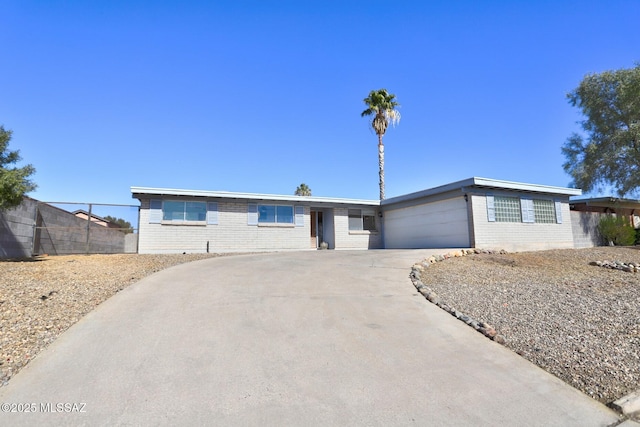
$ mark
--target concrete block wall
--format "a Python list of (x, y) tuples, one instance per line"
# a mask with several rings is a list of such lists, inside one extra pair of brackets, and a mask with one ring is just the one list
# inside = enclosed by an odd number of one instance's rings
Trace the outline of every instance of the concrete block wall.
[[(86, 252), (87, 221), (77, 217), (69, 212), (25, 196), (21, 205), (11, 210), (0, 212), (0, 258), (16, 258), (29, 257), (40, 254), (58, 255), (82, 253)], [(90, 226), (89, 253), (124, 253), (124, 246), (125, 234), (116, 229), (109, 229), (93, 223)]]
[[(470, 196), (472, 204), (474, 247), (479, 248), (487, 248), (504, 249), (510, 251), (527, 251), (566, 248), (573, 248), (574, 243), (570, 210), (567, 197), (562, 198), (562, 223), (543, 224), (539, 223), (529, 223), (489, 222), (487, 215), (486, 194), (474, 194)], [(494, 195), (522, 196), (518, 193), (507, 193), (493, 192)]]
[(4, 211), (0, 211), (0, 257), (5, 259), (31, 257), (31, 249), (33, 242), (34, 224), (37, 201), (29, 198), (24, 198), (23, 203), (14, 209)]
[[(69, 212), (50, 205), (41, 203), (38, 207), (37, 228), (35, 241), (34, 254), (42, 254), (57, 255), (87, 253), (87, 221), (77, 217)], [(96, 254), (124, 253), (124, 246), (125, 234), (117, 229), (105, 227), (94, 223), (90, 223), (89, 232), (89, 243), (88, 252)]]
[(124, 246), (124, 253), (137, 253), (138, 249), (138, 233), (130, 233), (125, 235)]
[(574, 248), (583, 248), (594, 247), (602, 244), (602, 240), (597, 228), (602, 214), (595, 212), (589, 212), (571, 211), (571, 216), (572, 232), (574, 240)]
[(377, 249), (382, 247), (381, 224), (380, 219), (376, 214), (376, 227), (377, 231), (349, 231), (348, 220), (348, 207), (336, 207), (334, 210), (335, 244), (335, 249)]

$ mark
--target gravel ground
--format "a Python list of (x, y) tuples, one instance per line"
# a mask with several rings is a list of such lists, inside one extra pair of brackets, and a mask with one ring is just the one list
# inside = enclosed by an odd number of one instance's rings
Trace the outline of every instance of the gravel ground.
[(218, 256), (213, 254), (156, 255), (82, 255), (45, 257), (27, 261), (0, 261), (0, 386), (6, 385), (9, 379), (63, 332), (98, 305), (124, 288), (148, 275), (177, 264)]
[(640, 250), (633, 248), (602, 248), (559, 250), (505, 254), (479, 254), (449, 259), (432, 265), (423, 272), (421, 280), (425, 285), (438, 294), (444, 302), (477, 320), (489, 323), (505, 338), (507, 347), (602, 403), (607, 404), (640, 388), (640, 274), (608, 269), (589, 264), (596, 261), (640, 262)]

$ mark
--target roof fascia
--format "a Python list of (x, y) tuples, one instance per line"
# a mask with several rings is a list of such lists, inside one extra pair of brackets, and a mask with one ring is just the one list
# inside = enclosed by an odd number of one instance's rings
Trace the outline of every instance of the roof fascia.
[(309, 196), (296, 196), (269, 194), (232, 192), (218, 191), (172, 189), (141, 187), (131, 187), (132, 198), (140, 198), (137, 196), (149, 196), (148, 198), (155, 196), (177, 196), (234, 199), (276, 201), (283, 201), (295, 203), (320, 204), (362, 205), (369, 206), (379, 206), (380, 202), (376, 200), (350, 199)]
[(478, 187), (506, 189), (528, 192), (565, 195), (570, 196), (577, 196), (582, 195), (582, 190), (574, 188), (561, 187), (517, 182), (491, 179), (488, 178), (474, 177), (474, 185)]
[(570, 196), (581, 195), (583, 190), (577, 189), (516, 182), (477, 177), (467, 179), (444, 185), (400, 196), (384, 200), (380, 204), (384, 206), (408, 201), (437, 195), (449, 192), (453, 192), (457, 190), (464, 193), (471, 189), (497, 189), (536, 193), (551, 194)]
[(576, 204), (588, 206), (599, 207), (622, 207), (633, 208), (635, 209), (640, 207), (640, 200), (633, 199), (629, 199), (610, 197), (599, 197), (596, 198), (571, 199), (570, 203), (574, 205)]
[(473, 178), (468, 179), (440, 186), (420, 191), (383, 200), (380, 204), (384, 206), (417, 199), (440, 194), (457, 190), (473, 185)]

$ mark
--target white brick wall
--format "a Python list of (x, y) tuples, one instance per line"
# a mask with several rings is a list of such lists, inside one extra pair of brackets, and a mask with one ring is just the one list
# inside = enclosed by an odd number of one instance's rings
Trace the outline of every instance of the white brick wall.
[[(473, 211), (473, 223), (476, 248), (485, 248), (504, 249), (510, 251), (525, 251), (564, 248), (573, 248), (573, 236), (568, 198), (562, 198), (562, 224), (515, 223), (501, 222), (489, 222), (487, 215), (486, 195), (471, 195)], [(516, 193), (504, 193), (509, 196), (520, 196)], [(495, 195), (503, 195), (496, 192)]]
[[(218, 225), (170, 225), (149, 223), (149, 200), (141, 200), (139, 235), (139, 253), (205, 253), (209, 242), (209, 252), (258, 251), (279, 250), (296, 250), (315, 249), (311, 242), (310, 207), (304, 205), (304, 227), (286, 226), (262, 226), (248, 225), (248, 201), (232, 201), (222, 199), (216, 200), (218, 204)], [(370, 236), (362, 235), (349, 235), (348, 228), (347, 208), (335, 208), (335, 234), (336, 248), (369, 248), (372, 241), (379, 247), (379, 237), (377, 233)]]
[[(288, 250), (314, 249), (311, 239), (310, 206), (304, 206), (304, 227), (285, 226), (279, 227), (257, 226), (248, 226), (247, 201), (237, 200), (219, 199), (215, 200), (218, 204), (218, 225), (170, 225), (149, 223), (149, 200), (141, 200), (139, 235), (139, 253), (206, 253), (208, 241), (210, 252)], [(574, 244), (568, 198), (561, 199), (563, 224), (542, 224), (489, 222), (487, 218), (486, 198), (484, 194), (470, 194), (473, 222), (473, 240), (468, 244), (480, 248), (497, 248), (512, 251), (536, 250), (558, 248), (572, 248)], [(333, 212), (335, 249), (362, 249), (382, 247), (380, 218), (376, 216), (377, 232), (350, 232), (348, 228), (348, 207), (334, 207)], [(449, 216), (453, 211), (462, 214), (465, 203), (461, 199), (441, 204), (449, 210)], [(456, 229), (462, 233), (467, 225), (460, 216), (456, 222)], [(393, 233), (393, 229), (384, 231)], [(386, 238), (393, 239), (393, 235)]]
[(348, 208), (339, 207), (341, 208), (334, 208), (335, 245), (336, 249), (373, 249), (381, 247), (380, 220), (376, 214), (376, 229), (379, 230), (374, 232), (364, 231), (349, 231), (348, 224)]

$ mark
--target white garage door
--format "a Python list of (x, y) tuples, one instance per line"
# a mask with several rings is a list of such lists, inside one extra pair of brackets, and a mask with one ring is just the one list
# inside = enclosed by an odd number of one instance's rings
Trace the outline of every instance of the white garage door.
[(386, 248), (410, 248), (469, 247), (470, 243), (466, 201), (460, 197), (452, 199), (399, 209), (384, 211), (384, 234)]

